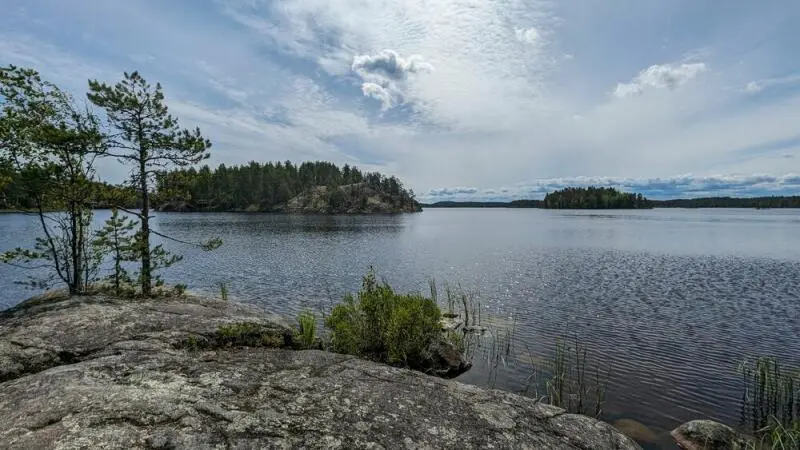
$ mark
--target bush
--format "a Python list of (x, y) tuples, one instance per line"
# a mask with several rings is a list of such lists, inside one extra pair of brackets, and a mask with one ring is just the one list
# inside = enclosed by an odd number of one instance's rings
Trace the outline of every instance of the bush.
[(371, 269), (363, 279), (362, 289), (356, 296), (348, 295), (341, 304), (337, 305), (326, 319), (325, 325), (331, 332), (331, 345), (333, 351), (349, 354), (416, 369), (422, 368), (426, 351), (433, 342), (442, 338), (440, 326), (441, 312), (433, 300), (417, 295), (396, 294), (388, 284), (380, 284), (376, 281), (375, 272)]

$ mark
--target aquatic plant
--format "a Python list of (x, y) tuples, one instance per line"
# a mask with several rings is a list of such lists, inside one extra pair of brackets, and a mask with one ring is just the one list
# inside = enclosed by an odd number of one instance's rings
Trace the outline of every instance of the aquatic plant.
[(800, 449), (800, 421), (795, 421), (790, 425), (784, 425), (774, 418), (769, 419), (770, 424), (763, 428), (756, 430), (756, 439), (747, 441), (743, 450), (793, 450)]
[[(596, 417), (602, 416), (602, 406), (606, 399), (607, 387), (610, 376), (610, 368), (601, 366), (598, 362), (589, 367), (588, 350), (576, 334), (570, 346), (565, 336), (557, 339), (553, 353), (547, 361), (538, 363), (534, 357), (530, 355), (531, 374), (528, 378), (528, 391), (534, 386), (534, 395), (546, 402), (564, 409), (572, 413), (592, 415)], [(544, 384), (544, 395), (539, 396), (539, 387)]]
[(298, 315), (299, 339), (302, 346), (306, 348), (311, 348), (314, 344), (316, 337), (316, 317), (311, 311), (304, 311)]
[(769, 357), (761, 357), (754, 360), (746, 359), (739, 365), (738, 370), (743, 377), (744, 387), (742, 402), (742, 424), (752, 430), (757, 430), (770, 426), (772, 421), (784, 427), (791, 427), (794, 422), (800, 420), (800, 373), (796, 370), (790, 370), (783, 367), (777, 359)]
[(228, 301), (228, 292), (226, 284), (223, 282), (219, 282), (220, 294), (221, 299), (224, 301)]

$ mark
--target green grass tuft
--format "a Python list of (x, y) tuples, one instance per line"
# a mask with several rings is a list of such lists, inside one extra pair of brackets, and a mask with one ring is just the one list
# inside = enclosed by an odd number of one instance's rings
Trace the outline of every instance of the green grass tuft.
[(373, 268), (371, 269), (363, 279), (362, 288), (356, 296), (348, 295), (343, 302), (335, 307), (325, 321), (325, 325), (330, 331), (330, 343), (333, 351), (349, 354), (421, 370), (427, 348), (435, 341), (443, 339), (440, 327), (441, 311), (433, 300), (420, 295), (398, 294), (386, 283), (378, 284)]
[(304, 311), (298, 315), (299, 335), (299, 339), (302, 346), (306, 348), (311, 348), (314, 346), (316, 338), (316, 326), (317, 322), (316, 317), (311, 311)]

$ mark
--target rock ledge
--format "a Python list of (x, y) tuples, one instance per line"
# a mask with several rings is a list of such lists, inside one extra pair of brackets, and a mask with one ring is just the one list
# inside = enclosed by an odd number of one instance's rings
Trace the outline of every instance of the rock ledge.
[(0, 447), (25, 449), (120, 448), (132, 449), (369, 448), (436, 449), (440, 448), (635, 449), (639, 446), (607, 424), (499, 390), (489, 390), (318, 350), (297, 351), (284, 348), (222, 346), (192, 350), (186, 343), (214, 337), (220, 325), (247, 321), (280, 330), (286, 327), (275, 317), (242, 305), (193, 297), (128, 302), (101, 296), (73, 298), (55, 296), (31, 300), (0, 314)]

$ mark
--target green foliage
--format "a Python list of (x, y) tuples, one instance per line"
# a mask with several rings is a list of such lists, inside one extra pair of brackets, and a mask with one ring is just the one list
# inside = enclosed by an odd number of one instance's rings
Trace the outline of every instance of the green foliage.
[(738, 198), (726, 197), (708, 197), (692, 199), (679, 199), (652, 201), (651, 202), (654, 207), (663, 208), (673, 207), (682, 208), (800, 208), (800, 196), (771, 196), (767, 197)]
[(272, 347), (277, 348), (286, 346), (287, 343), (286, 336), (275, 329), (261, 324), (248, 322), (242, 322), (219, 326), (217, 333), (217, 340), (220, 345), (257, 347)]
[(299, 165), (287, 161), (263, 164), (254, 162), (241, 166), (231, 166), (221, 165), (214, 170), (205, 165), (198, 170), (191, 168), (157, 173), (155, 200), (162, 204), (186, 202), (189, 208), (208, 211), (241, 211), (245, 210), (274, 211), (280, 210), (290, 199), (317, 186), (325, 186), (329, 188), (324, 199), (327, 203), (327, 212), (335, 213), (367, 207), (367, 195), (377, 195), (385, 202), (398, 209), (411, 205), (417, 205), (412, 191), (406, 189), (396, 177), (387, 177), (378, 173), (366, 173), (347, 165), (341, 168), (329, 162), (305, 162)]
[(174, 286), (175, 293), (179, 296), (181, 296), (185, 295), (187, 289), (187, 285), (185, 284), (181, 284), (179, 283)]
[[(47, 267), (53, 276), (66, 284), (71, 294), (84, 294), (95, 277), (101, 256), (91, 250), (89, 243), (90, 227), (92, 214), (90, 201), (95, 186), (93, 165), (94, 155), (105, 150), (104, 139), (97, 118), (87, 110), (81, 110), (76, 107), (71, 97), (54, 85), (43, 80), (36, 71), (12, 66), (0, 67), (0, 161), (4, 203), (10, 203), (6, 198), (9, 187), (24, 195), (28, 206), (38, 214), (43, 236), (37, 239), (33, 250), (18, 248), (2, 255), (2, 261), (28, 268)], [(36, 286), (49, 284), (49, 280), (32, 280)], [(47, 209), (53, 207), (60, 209), (59, 213), (48, 213)]]
[(441, 338), (440, 322), (441, 316), (440, 310), (433, 300), (417, 295), (396, 294), (388, 284), (378, 284), (374, 271), (371, 269), (363, 279), (362, 288), (355, 298), (349, 294), (341, 304), (337, 305), (326, 319), (325, 325), (331, 332), (331, 342), (333, 350), (337, 352), (351, 354), (417, 369), (421, 368), (427, 348), (436, 340)]
[(105, 223), (102, 229), (95, 231), (95, 237), (92, 243), (94, 247), (98, 249), (100, 253), (109, 255), (113, 263), (112, 272), (106, 277), (116, 296), (127, 296), (131, 293), (133, 280), (125, 267), (126, 263), (136, 261), (138, 254), (135, 249), (135, 238), (133, 231), (137, 224), (126, 216), (121, 216), (118, 210), (114, 209), (111, 216)]
[(640, 194), (636, 194), (621, 192), (613, 188), (594, 187), (582, 188), (578, 188), (570, 187), (565, 189), (547, 194), (543, 202), (544, 208), (557, 209), (631, 209), (650, 208), (652, 203)]
[(224, 301), (228, 301), (228, 291), (225, 283), (223, 282), (219, 282), (220, 296), (220, 298)]
[(137, 215), (141, 225), (134, 247), (142, 264), (138, 279), (143, 296), (150, 296), (153, 284), (159, 285), (161, 281), (153, 272), (159, 268), (168, 267), (181, 259), (168, 253), (160, 246), (150, 249), (150, 193), (151, 178), (166, 168), (174, 166), (180, 167), (195, 164), (209, 157), (207, 151), (212, 144), (200, 134), (199, 127), (191, 131), (180, 128), (176, 118), (170, 114), (164, 100), (164, 96), (160, 83), (153, 88), (138, 72), (124, 73), (124, 79), (112, 86), (96, 81), (89, 81), (88, 100), (104, 110), (112, 132), (106, 142), (108, 149), (103, 154), (134, 166), (131, 182), (139, 191), (142, 211)]
[(305, 348), (311, 348), (314, 344), (316, 337), (316, 323), (317, 325), (316, 317), (311, 311), (304, 311), (299, 314), (297, 319), (298, 321), (300, 340), (301, 345)]
[(757, 430), (757, 435), (755, 440), (749, 441), (744, 445), (744, 450), (793, 450), (800, 449), (800, 420), (797, 420), (787, 425), (782, 424), (781, 421), (774, 418), (770, 418), (767, 426)]
[(571, 346), (562, 338), (557, 340), (554, 351), (549, 361), (543, 364), (536, 364), (535, 358), (531, 357), (532, 373), (528, 380), (537, 387), (534, 395), (539, 396), (538, 387), (543, 378), (545, 393), (543, 398), (550, 404), (564, 409), (571, 413), (584, 414), (592, 414), (596, 417), (602, 416), (602, 406), (605, 400), (610, 369), (602, 369), (599, 364), (595, 364), (590, 368), (587, 362), (588, 351), (576, 336)]
[(776, 426), (789, 429), (800, 420), (800, 371), (785, 369), (776, 358), (762, 357), (754, 360), (744, 360), (739, 367), (739, 371), (742, 375), (745, 388), (742, 401), (742, 421), (750, 430), (758, 430), (770, 427), (774, 430)]

